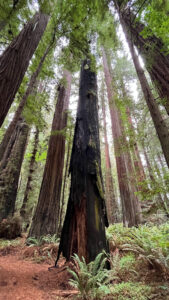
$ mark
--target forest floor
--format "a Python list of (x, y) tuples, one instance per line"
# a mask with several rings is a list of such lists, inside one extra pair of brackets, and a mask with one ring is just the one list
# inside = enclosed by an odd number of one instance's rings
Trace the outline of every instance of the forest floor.
[[(25, 246), (25, 238), (19, 238), (13, 241), (1, 246), (1, 241), (0, 242), (0, 300), (9, 300), (13, 299), (20, 300), (46, 300), (77, 299), (78, 292), (69, 285), (70, 275), (67, 270), (67, 265), (62, 257), (59, 261), (58, 268), (54, 268), (48, 269), (54, 264), (57, 253), (58, 247), (57, 245), (47, 244), (40, 246)], [(146, 264), (144, 264), (138, 260), (136, 270), (138, 275), (133, 277), (132, 279), (129, 270), (125, 273), (120, 275), (120, 279), (113, 281), (115, 283), (135, 281), (141, 284), (145, 284), (152, 287), (153, 289), (151, 296), (143, 299), (160, 300), (169, 300), (169, 288), (168, 275), (166, 279), (156, 270), (151, 268)], [(116, 295), (116, 297), (108, 296), (107, 300), (125, 299), (140, 300), (141, 298), (136, 296), (130, 297), (123, 290), (124, 296)], [(116, 247), (115, 253), (120, 252)]]
[(24, 239), (22, 244), (15, 246), (7, 246), (0, 249), (0, 300), (9, 300), (13, 299), (22, 300), (46, 300), (72, 298), (77, 294), (77, 291), (72, 289), (68, 283), (70, 277), (66, 269), (65, 262), (62, 258), (61, 261), (60, 259), (58, 268), (49, 270), (47, 269), (55, 262), (50, 259), (52, 258), (45, 259), (46, 257), (38, 254), (40, 247), (32, 247), (24, 246)]

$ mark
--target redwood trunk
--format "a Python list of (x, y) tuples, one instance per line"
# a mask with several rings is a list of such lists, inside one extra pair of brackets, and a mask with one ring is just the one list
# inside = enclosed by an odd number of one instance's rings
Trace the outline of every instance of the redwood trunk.
[(29, 128), (27, 124), (22, 119), (17, 125), (16, 130), (15, 141), (13, 144), (12, 150), (6, 166), (4, 170), (1, 172), (0, 177), (0, 222), (3, 218), (7, 218), (9, 216), (14, 214), (15, 204), (16, 198), (19, 179), (21, 168), (27, 142), (28, 135), (29, 131)]
[(109, 151), (109, 147), (107, 135), (106, 113), (105, 110), (105, 102), (104, 95), (102, 95), (102, 109), (103, 119), (104, 133), (105, 153), (106, 168), (105, 175), (105, 182), (106, 198), (106, 202), (108, 219), (110, 224), (114, 224), (114, 223), (118, 222), (118, 215), (119, 213), (118, 206), (115, 194), (113, 181), (112, 174), (110, 156)]
[(115, 154), (117, 169), (118, 180), (121, 199), (123, 215), (123, 221), (124, 225), (131, 227), (132, 226), (138, 225), (138, 220), (139, 210), (136, 215), (136, 213), (135, 208), (136, 210), (136, 205), (134, 204), (135, 198), (135, 197), (131, 191), (128, 182), (127, 170), (125, 158), (121, 145), (121, 140), (123, 136), (122, 129), (120, 123), (120, 119), (119, 114), (115, 105), (115, 93), (112, 88), (112, 81), (109, 68), (108, 65), (106, 55), (104, 50), (104, 48), (102, 52), (103, 54), (103, 63), (108, 96), (110, 113), (112, 126), (112, 130), (115, 152)]
[(63, 184), (62, 192), (61, 203), (60, 214), (59, 219), (59, 223), (58, 234), (60, 237), (61, 232), (64, 219), (64, 213), (65, 199), (65, 195), (66, 185), (68, 177), (69, 170), (70, 156), (71, 152), (72, 138), (71, 140), (72, 135), (72, 131), (71, 129), (70, 134), (68, 144), (67, 154), (65, 170)]
[(37, 238), (41, 236), (49, 234), (52, 235), (57, 233), (58, 229), (59, 221), (60, 199), (62, 183), (62, 178), (64, 162), (65, 146), (65, 137), (62, 131), (66, 130), (67, 120), (67, 112), (69, 101), (70, 92), (71, 84), (71, 75), (67, 70), (64, 76), (66, 80), (67, 87), (60, 85), (58, 89), (59, 89), (59, 94), (54, 116), (51, 135), (50, 137), (48, 151), (44, 173), (41, 187), (37, 206), (32, 222), (29, 234), (29, 236), (33, 236)]
[(98, 253), (100, 253), (103, 249), (107, 250), (107, 246), (105, 232), (105, 222), (107, 221), (104, 202), (102, 194), (101, 171), (99, 136), (98, 113), (97, 87), (96, 78), (96, 74), (90, 70), (90, 64), (89, 60), (85, 60), (82, 64), (80, 82), (79, 102), (78, 107), (73, 144), (70, 167), (71, 179), (71, 184), (70, 193), (66, 215), (62, 231), (60, 245), (58, 255), (57, 262), (61, 252), (66, 259), (70, 260), (71, 256), (76, 253), (80, 258), (83, 256), (87, 262), (94, 260)]
[(158, 135), (160, 142), (168, 167), (169, 167), (169, 131), (164, 121), (160, 112), (157, 104), (154, 98), (143, 70), (141, 66), (137, 55), (136, 54), (135, 50), (129, 35), (125, 28), (124, 22), (123, 21), (121, 17), (122, 26), (130, 49), (130, 50), (135, 67), (142, 90), (148, 107), (155, 127), (157, 135)]
[(44, 32), (48, 22), (49, 17), (42, 13), (36, 13), (32, 20), (28, 22), (20, 33), (12, 42), (3, 53), (0, 58), (0, 126), (1, 126), (6, 116), (21, 83), (30, 61), (35, 51)]
[(50, 50), (51, 46), (48, 46), (44, 54), (41, 59), (37, 68), (30, 78), (30, 82), (29, 83), (25, 93), (22, 98), (20, 103), (16, 111), (13, 119), (9, 125), (6, 131), (2, 141), (0, 145), (0, 161), (2, 160), (6, 149), (7, 149), (8, 144), (11, 136), (22, 113), (27, 100), (29, 96), (33, 91), (36, 85), (38, 76), (40, 72), (44, 61)]
[(32, 186), (33, 174), (35, 170), (35, 166), (36, 160), (35, 161), (38, 146), (39, 140), (39, 131), (36, 127), (36, 130), (34, 140), (34, 145), (31, 158), (30, 160), (29, 169), (28, 177), (25, 191), (24, 196), (23, 202), (20, 210), (20, 214), (25, 220), (26, 212), (26, 208), (29, 196), (30, 191), (32, 190)]
[(142, 37), (141, 33), (145, 26), (141, 22), (134, 20), (134, 14), (128, 9), (120, 11), (120, 16), (122, 21), (125, 28), (134, 44), (138, 49), (144, 60), (147, 69), (154, 84), (157, 88), (160, 96), (165, 99), (163, 103), (169, 115), (169, 55), (165, 53), (165, 48), (161, 40), (152, 34), (152, 36), (145, 38)]

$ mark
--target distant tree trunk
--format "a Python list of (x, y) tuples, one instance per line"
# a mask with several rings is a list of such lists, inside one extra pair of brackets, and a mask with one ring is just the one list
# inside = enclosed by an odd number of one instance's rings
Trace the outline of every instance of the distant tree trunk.
[(169, 167), (169, 131), (163, 119), (157, 104), (154, 98), (143, 70), (141, 66), (137, 55), (136, 54), (135, 50), (129, 35), (125, 28), (123, 21), (124, 20), (121, 20), (124, 32), (129, 46), (132, 57), (141, 87), (148, 107), (155, 127), (157, 135), (158, 135), (163, 151), (168, 167)]
[(59, 85), (58, 89), (59, 93), (58, 100), (56, 106), (52, 127), (51, 135), (50, 137), (47, 157), (38, 201), (37, 207), (34, 215), (29, 233), (29, 236), (33, 236), (37, 238), (44, 235), (51, 234), (57, 234), (59, 222), (60, 201), (62, 182), (63, 168), (64, 164), (65, 146), (65, 137), (67, 122), (67, 111), (69, 103), (70, 92), (71, 86), (71, 75), (68, 71), (64, 71), (64, 77), (68, 86)]
[(20, 211), (20, 215), (21, 215), (23, 219), (25, 219), (26, 213), (26, 208), (29, 196), (30, 191), (32, 190), (32, 186), (33, 174), (35, 170), (36, 156), (39, 140), (39, 131), (37, 127), (36, 129), (34, 139), (34, 144), (32, 153), (29, 165), (28, 176), (26, 187), (24, 194), (24, 197), (22, 205)]
[(152, 34), (150, 37), (144, 38), (141, 33), (145, 27), (141, 22), (134, 20), (134, 14), (129, 9), (125, 9), (121, 11), (120, 10), (117, 5), (121, 20), (123, 23), (123, 27), (134, 44), (138, 49), (140, 54), (142, 55), (147, 69), (153, 82), (157, 88), (160, 96), (166, 100), (163, 103), (169, 115), (169, 55), (165, 53), (164, 45), (161, 40)]
[[(109, 68), (108, 65), (106, 55), (104, 49), (102, 50), (103, 56), (103, 63), (105, 76), (105, 80), (107, 88), (107, 92), (108, 96), (110, 113), (112, 126), (112, 131), (115, 151), (115, 155), (117, 168), (118, 180), (121, 199), (123, 215), (123, 221), (124, 225), (131, 227), (132, 226), (138, 225), (137, 217), (135, 213), (134, 196), (131, 192), (129, 187), (127, 175), (127, 171), (125, 159), (121, 145), (121, 141), (120, 141), (123, 136), (122, 131), (120, 124), (120, 119), (119, 114), (116, 107), (114, 97), (115, 99), (115, 93), (112, 88), (112, 81)], [(139, 212), (136, 214), (139, 215)]]
[(71, 256), (76, 253), (80, 258), (83, 256), (87, 262), (94, 260), (98, 253), (100, 253), (103, 249), (107, 250), (107, 246), (105, 232), (105, 221), (107, 222), (105, 207), (102, 192), (101, 169), (100, 154), (99, 135), (98, 114), (97, 91), (96, 74), (90, 70), (90, 64), (89, 60), (85, 60), (82, 64), (80, 82), (80, 86), (79, 101), (76, 121), (73, 145), (70, 167), (71, 179), (71, 184), (70, 193), (66, 215), (62, 231), (60, 244), (58, 253), (57, 264), (61, 251), (66, 259), (70, 260)]
[(36, 85), (38, 76), (40, 72), (44, 61), (51, 48), (51, 45), (49, 45), (45, 51), (45, 52), (40, 61), (37, 68), (31, 77), (27, 88), (16, 111), (13, 119), (9, 125), (1, 142), (0, 147), (0, 161), (2, 160), (6, 149), (13, 131), (14, 131), (17, 123), (22, 113), (27, 100), (29, 96), (33, 91)]
[[(144, 170), (140, 155), (137, 142), (135, 141), (133, 146), (134, 154), (134, 164), (138, 182), (140, 183), (146, 180), (146, 176)], [(133, 124), (133, 122), (131, 116), (130, 110), (128, 107), (126, 111), (127, 113), (129, 125), (131, 129), (133, 134), (135, 135), (135, 130)], [(139, 184), (138, 186), (138, 190), (141, 190), (141, 186)]]
[(25, 123), (23, 119), (18, 122), (16, 129), (15, 140), (13, 144), (11, 153), (6, 166), (3, 170), (0, 175), (0, 220), (14, 214), (15, 204), (16, 198), (19, 179), (21, 167), (26, 147), (29, 130), (29, 126)]
[(69, 170), (70, 156), (71, 152), (72, 138), (71, 140), (72, 135), (72, 131), (71, 129), (70, 134), (68, 144), (67, 154), (66, 161), (64, 177), (63, 182), (62, 194), (61, 201), (60, 214), (59, 218), (59, 222), (58, 235), (60, 236), (62, 228), (62, 226), (64, 219), (64, 212), (65, 200), (65, 196), (66, 184), (68, 176)]
[(0, 58), (0, 126), (1, 126), (6, 116), (21, 83), (30, 61), (35, 51), (44, 32), (48, 22), (49, 17), (42, 13), (36, 13), (34, 17), (28, 22), (20, 33), (12, 42), (3, 53)]
[(111, 164), (109, 151), (109, 147), (107, 135), (106, 113), (105, 110), (105, 103), (104, 94), (102, 94), (101, 98), (102, 104), (102, 108), (104, 132), (105, 153), (106, 168), (105, 173), (105, 182), (106, 198), (106, 202), (107, 210), (108, 220), (110, 224), (114, 224), (114, 223), (118, 222), (118, 218), (119, 212), (118, 206), (114, 189), (113, 179), (112, 177)]

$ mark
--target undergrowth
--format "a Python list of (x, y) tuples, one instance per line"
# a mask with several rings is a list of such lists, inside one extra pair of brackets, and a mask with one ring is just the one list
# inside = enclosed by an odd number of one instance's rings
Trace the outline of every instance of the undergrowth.
[(119, 249), (123, 251), (135, 253), (139, 258), (146, 261), (150, 264), (156, 269), (157, 269), (163, 273), (169, 273), (169, 224), (167, 223), (162, 225), (156, 226), (146, 225), (142, 225), (137, 228), (136, 227), (128, 228), (123, 227), (122, 224), (118, 224), (112, 225), (107, 229), (107, 237), (110, 243), (110, 247), (112, 250)]
[[(151, 299), (156, 300), (165, 299), (169, 299), (169, 287), (168, 283), (169, 273), (169, 224), (167, 224), (156, 226), (149, 224), (140, 226), (137, 228), (125, 228), (120, 224), (111, 225), (107, 230), (107, 236), (110, 246), (110, 254), (106, 254), (105, 252), (99, 254), (94, 261), (87, 264), (84, 258), (80, 259), (76, 254), (73, 257), (73, 268), (68, 270), (72, 276), (70, 283), (73, 287), (77, 288), (79, 292), (79, 298), (85, 300), (95, 299), (114, 300), (146, 300)], [(111, 269), (107, 270), (106, 265), (108, 261)]]

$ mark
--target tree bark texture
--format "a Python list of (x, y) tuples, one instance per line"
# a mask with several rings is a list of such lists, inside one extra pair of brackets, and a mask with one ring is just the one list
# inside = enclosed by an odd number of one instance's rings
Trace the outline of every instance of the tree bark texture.
[(105, 104), (104, 93), (102, 96), (101, 102), (102, 100), (102, 109), (104, 132), (105, 153), (106, 170), (105, 171), (105, 180), (106, 202), (107, 212), (109, 224), (113, 224), (117, 222), (118, 222), (119, 211), (115, 193), (114, 188), (113, 180), (112, 175), (111, 164), (109, 151), (109, 147), (107, 135), (106, 113), (105, 108)]
[(48, 46), (44, 54), (41, 59), (37, 68), (30, 78), (30, 81), (26, 90), (26, 91), (23, 96), (16, 111), (13, 119), (9, 125), (5, 133), (1, 143), (0, 146), (0, 162), (2, 159), (6, 149), (13, 131), (14, 131), (17, 123), (23, 111), (27, 100), (29, 96), (30, 95), (31, 95), (37, 83), (37, 79), (42, 67), (43, 63), (44, 62), (46, 57), (50, 50), (50, 46)]
[(163, 152), (168, 166), (169, 168), (169, 131), (161, 114), (157, 104), (152, 93), (145, 75), (143, 70), (140, 64), (139, 59), (134, 48), (133, 44), (127, 31), (125, 28), (125, 25), (122, 18), (121, 17), (121, 21), (123, 28), (129, 47), (132, 57), (134, 64), (143, 93), (153, 121), (156, 131), (157, 135), (158, 135)]
[(63, 184), (61, 200), (61, 205), (60, 209), (59, 222), (58, 235), (60, 236), (64, 219), (64, 214), (65, 198), (65, 194), (67, 183), (69, 172), (70, 157), (71, 153), (72, 140), (72, 136), (73, 132), (74, 131), (70, 130), (70, 134), (68, 144), (67, 154), (66, 161), (64, 176), (63, 180)]
[(35, 170), (36, 159), (36, 155), (38, 147), (39, 139), (39, 131), (37, 127), (36, 129), (34, 139), (34, 144), (32, 153), (29, 165), (28, 177), (26, 187), (24, 194), (24, 197), (22, 205), (20, 210), (20, 214), (25, 221), (26, 213), (26, 208), (29, 197), (29, 194), (32, 189), (33, 174)]
[(116, 162), (119, 187), (122, 207), (123, 215), (123, 221), (124, 225), (129, 227), (133, 226), (138, 225), (138, 221), (139, 211), (135, 212), (136, 206), (134, 203), (135, 199), (135, 196), (130, 190), (127, 172), (126, 160), (121, 146), (121, 142), (123, 135), (121, 126), (119, 113), (115, 104), (115, 93), (112, 86), (112, 80), (109, 69), (106, 56), (104, 49), (102, 49), (103, 59), (103, 63), (105, 76), (105, 80), (107, 88), (107, 92), (108, 96), (110, 113), (112, 126), (112, 132), (114, 145)]
[(12, 146), (12, 149), (10, 153), (6, 167), (3, 170), (0, 175), (0, 222), (3, 218), (7, 218), (9, 216), (14, 214), (15, 204), (16, 198), (19, 179), (22, 163), (27, 143), (27, 140), (29, 132), (29, 128), (27, 124), (25, 123), (23, 119), (17, 124), (15, 138), (15, 140)]
[(27, 23), (20, 33), (11, 43), (0, 57), (0, 126), (1, 126), (6, 116), (21, 83), (30, 61), (35, 51), (44, 32), (48, 22), (49, 17), (47, 15), (40, 13), (36, 13), (34, 17)]
[(107, 219), (103, 197), (102, 189), (101, 170), (99, 136), (98, 113), (97, 87), (96, 74), (90, 70), (90, 64), (89, 60), (84, 60), (82, 64), (81, 71), (80, 84), (79, 101), (76, 121), (73, 145), (70, 165), (71, 181), (71, 186), (66, 215), (61, 235), (61, 238), (56, 265), (59, 258), (61, 251), (66, 259), (70, 260), (71, 256), (76, 253), (80, 258), (83, 256), (87, 262), (94, 260), (98, 253), (100, 253), (103, 249), (107, 250), (107, 246), (105, 232), (105, 224), (107, 225)]
[(52, 125), (52, 129), (50, 139), (49, 141), (48, 152), (44, 172), (37, 206), (32, 222), (31, 227), (29, 232), (29, 236), (33, 236), (37, 238), (41, 236), (49, 234), (52, 235), (57, 234), (59, 222), (60, 201), (62, 182), (63, 169), (64, 165), (65, 145), (65, 138), (64, 134), (66, 129), (67, 121), (67, 111), (69, 103), (70, 92), (71, 86), (71, 74), (67, 71), (65, 71), (64, 76), (66, 80), (67, 85), (66, 87), (62, 85), (58, 86), (59, 93)]
[(146, 38), (144, 38), (141, 34), (145, 26), (141, 22), (134, 20), (134, 14), (128, 9), (122, 10), (124, 11), (119, 11), (121, 19), (123, 23), (123, 28), (125, 25), (125, 29), (130, 39), (138, 49), (139, 52), (142, 56), (144, 60), (147, 69), (153, 82), (157, 89), (159, 93), (160, 97), (164, 98), (163, 104), (165, 107), (168, 114), (169, 114), (169, 54), (166, 55), (162, 41), (153, 35)]

